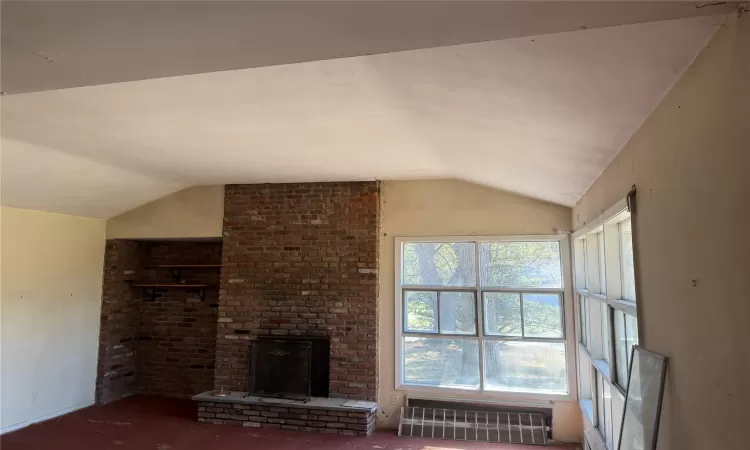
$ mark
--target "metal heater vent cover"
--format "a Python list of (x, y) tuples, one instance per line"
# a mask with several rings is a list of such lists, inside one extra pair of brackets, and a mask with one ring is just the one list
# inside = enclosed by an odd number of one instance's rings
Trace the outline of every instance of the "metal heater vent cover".
[(413, 407), (402, 407), (398, 436), (450, 439), (454, 440), (547, 445), (545, 420), (542, 414), (532, 413), (471, 411), (448, 409)]

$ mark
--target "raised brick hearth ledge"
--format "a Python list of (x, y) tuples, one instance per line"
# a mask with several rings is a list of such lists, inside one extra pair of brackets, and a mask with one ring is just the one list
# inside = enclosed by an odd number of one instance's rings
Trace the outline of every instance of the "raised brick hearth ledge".
[(247, 396), (245, 392), (233, 392), (224, 398), (211, 395), (211, 390), (192, 397), (198, 406), (198, 422), (224, 424), (251, 427), (276, 428), (291, 430), (359, 436), (370, 436), (375, 428), (377, 405), (369, 409), (357, 408), (343, 405), (349, 399), (335, 398), (323, 398), (313, 397), (308, 403), (298, 402), (290, 403), (288, 400)]

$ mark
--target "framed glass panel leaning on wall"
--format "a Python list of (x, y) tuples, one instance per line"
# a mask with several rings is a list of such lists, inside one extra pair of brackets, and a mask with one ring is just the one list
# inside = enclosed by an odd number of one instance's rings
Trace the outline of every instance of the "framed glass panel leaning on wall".
[(586, 432), (587, 444), (593, 449), (614, 449), (620, 430), (632, 347), (639, 342), (631, 212), (634, 208), (635, 192), (629, 195), (630, 209), (627, 199), (623, 199), (597, 220), (573, 233), (574, 278), (576, 302), (576, 334), (578, 342), (577, 362), (580, 400), (586, 428), (595, 428), (599, 433)]
[(395, 238), (396, 272), (396, 387), (407, 391), (454, 398), (475, 398), (525, 402), (575, 399), (575, 348), (572, 288), (566, 281), (571, 279), (569, 238), (565, 235), (533, 236)]

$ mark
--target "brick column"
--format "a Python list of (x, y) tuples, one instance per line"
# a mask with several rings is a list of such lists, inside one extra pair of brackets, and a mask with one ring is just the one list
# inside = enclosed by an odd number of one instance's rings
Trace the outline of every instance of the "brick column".
[(138, 316), (137, 295), (125, 281), (132, 280), (139, 267), (140, 246), (137, 242), (122, 240), (109, 240), (106, 245), (104, 268), (102, 301), (96, 393), (97, 403), (108, 403), (138, 392), (137, 375)]
[(377, 182), (347, 182), (246, 185), (227, 185), (225, 189), (225, 209), (216, 355), (215, 386), (233, 390), (246, 390), (249, 370), (248, 343), (252, 336), (262, 335), (329, 336), (331, 343), (330, 396), (375, 400), (377, 396), (377, 297), (379, 186)]

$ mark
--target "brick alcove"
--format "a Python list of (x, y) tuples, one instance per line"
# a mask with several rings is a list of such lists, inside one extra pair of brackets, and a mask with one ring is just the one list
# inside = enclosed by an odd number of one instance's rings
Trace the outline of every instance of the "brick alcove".
[(220, 240), (206, 241), (151, 241), (109, 240), (106, 246), (100, 333), (97, 385), (97, 403), (107, 403), (134, 394), (146, 394), (188, 398), (213, 386), (218, 301), (219, 269), (186, 270), (180, 275), (191, 282), (208, 285), (202, 299), (195, 290), (181, 288), (157, 288), (153, 292), (131, 286), (135, 283), (174, 284), (175, 280), (169, 269), (156, 266), (168, 264), (221, 264), (221, 244)]

